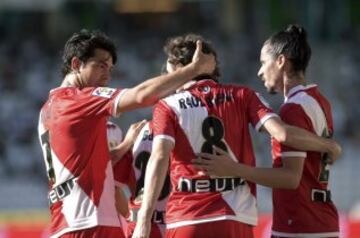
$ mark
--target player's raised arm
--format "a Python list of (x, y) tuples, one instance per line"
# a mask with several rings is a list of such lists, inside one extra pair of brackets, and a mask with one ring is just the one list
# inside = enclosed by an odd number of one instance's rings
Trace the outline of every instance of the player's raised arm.
[(151, 220), (155, 206), (157, 200), (161, 192), (166, 177), (167, 169), (169, 165), (169, 160), (170, 154), (174, 146), (172, 142), (168, 140), (156, 139), (153, 143), (153, 150), (147, 166), (146, 173), (145, 177), (144, 194), (141, 207), (138, 214), (138, 221), (132, 238), (145, 238), (149, 237), (150, 232), (151, 228)]
[(316, 151), (321, 152), (328, 153), (331, 160), (329, 163), (332, 163), (340, 157), (342, 151), (341, 147), (335, 140), (331, 139), (327, 139), (316, 135), (304, 129), (294, 126), (289, 125), (283, 122), (279, 117), (273, 117), (265, 121), (262, 129), (266, 130), (269, 134), (282, 144), (301, 150), (308, 151)]
[(211, 74), (215, 68), (215, 60), (214, 56), (210, 54), (206, 54), (202, 52), (202, 44), (199, 40), (191, 63), (183, 67), (179, 68), (173, 72), (168, 74), (159, 76), (148, 80), (136, 86), (125, 91), (118, 103), (117, 110), (118, 113), (152, 105), (160, 99), (169, 95), (185, 83), (202, 74)]

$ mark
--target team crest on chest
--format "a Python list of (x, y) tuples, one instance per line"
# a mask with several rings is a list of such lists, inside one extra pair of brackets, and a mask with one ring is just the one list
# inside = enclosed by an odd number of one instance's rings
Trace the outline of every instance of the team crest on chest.
[(115, 93), (116, 89), (107, 87), (98, 87), (93, 91), (92, 95), (106, 98), (111, 98), (111, 96)]

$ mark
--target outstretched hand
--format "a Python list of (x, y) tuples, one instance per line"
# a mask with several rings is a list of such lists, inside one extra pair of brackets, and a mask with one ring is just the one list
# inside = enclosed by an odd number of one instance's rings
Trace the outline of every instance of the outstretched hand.
[(207, 54), (202, 51), (202, 43), (199, 39), (196, 43), (196, 49), (193, 56), (192, 61), (194, 63), (199, 75), (206, 74), (211, 74), (214, 72), (216, 65), (216, 63), (215, 58), (213, 54)]
[(237, 175), (234, 169), (238, 163), (231, 157), (229, 153), (216, 146), (213, 146), (214, 154), (205, 153), (201, 153), (197, 154), (198, 158), (193, 160), (192, 159), (193, 166), (201, 172), (198, 173), (210, 176), (221, 176), (219, 177), (228, 176), (232, 176), (236, 177)]
[(112, 156), (112, 163), (113, 165), (117, 163), (118, 161), (122, 159), (125, 154), (133, 145), (135, 141), (141, 130), (147, 122), (146, 120), (142, 120), (142, 121), (135, 123), (130, 126), (124, 139), (122, 142), (110, 150), (110, 152)]
[(144, 127), (147, 122), (147, 120), (142, 120), (142, 121), (135, 123), (130, 126), (124, 139), (124, 141), (130, 142), (132, 146), (133, 145), (142, 128)]

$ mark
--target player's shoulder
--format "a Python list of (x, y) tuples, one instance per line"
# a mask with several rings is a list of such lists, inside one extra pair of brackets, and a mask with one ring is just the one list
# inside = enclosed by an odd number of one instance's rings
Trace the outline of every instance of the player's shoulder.
[(52, 89), (50, 92), (50, 97), (54, 98), (61, 97), (71, 98), (72, 97), (84, 97), (105, 98), (111, 98), (119, 89), (107, 87), (87, 87), (83, 88), (73, 87), (57, 87), (59, 88)]
[(280, 108), (279, 113), (279, 114), (282, 119), (287, 118), (291, 118), (295, 117), (302, 118), (306, 116), (306, 108), (308, 108), (309, 103), (302, 99), (301, 98), (305, 96), (303, 95), (299, 95), (297, 100), (289, 100), (283, 103)]
[(316, 95), (319, 94), (318, 88), (317, 85), (312, 84), (314, 85), (310, 85), (303, 87), (299, 88), (297, 91), (290, 93), (290, 95), (289, 96), (285, 98), (285, 102), (284, 104), (290, 103), (299, 104), (306, 104), (311, 103), (316, 99)]
[(219, 87), (224, 88), (226, 90), (230, 90), (236, 93), (244, 94), (253, 93), (257, 93), (254, 90), (247, 86), (242, 85), (226, 84), (219, 84)]
[(118, 90), (119, 89), (108, 87), (87, 87), (89, 88), (85, 88), (82, 90), (85, 95), (88, 95), (94, 97), (107, 98), (111, 98)]
[(174, 106), (182, 102), (182, 101), (186, 101), (187, 98), (192, 98), (193, 96), (188, 90), (184, 90), (175, 93), (164, 98), (157, 103), (157, 105), (168, 106)]
[(303, 90), (300, 90), (291, 95), (287, 98), (286, 98), (284, 103), (281, 108), (281, 111), (283, 111), (287, 112), (292, 110), (296, 110), (300, 108), (302, 108), (305, 110), (314, 110), (319, 107), (321, 101), (319, 95), (320, 95), (316, 85), (308, 85), (310, 86), (306, 86)]

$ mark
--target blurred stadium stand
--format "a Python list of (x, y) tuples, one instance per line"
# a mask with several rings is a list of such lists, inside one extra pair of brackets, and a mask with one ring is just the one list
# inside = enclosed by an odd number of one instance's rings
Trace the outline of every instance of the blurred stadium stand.
[[(265, 93), (262, 83), (256, 76), (259, 66), (258, 59), (262, 42), (273, 32), (291, 23), (300, 23), (308, 29), (313, 54), (307, 74), (308, 82), (319, 84), (322, 91), (330, 100), (333, 106), (336, 139), (343, 145), (343, 157), (333, 167), (331, 173), (331, 186), (334, 202), (345, 217), (360, 221), (360, 124), (360, 108), (357, 104), (360, 100), (360, 52), (358, 48), (360, 41), (360, 2), (356, 0), (267, 0), (107, 0), (98, 1), (74, 0), (0, 0), (0, 185), (0, 224), (2, 213), (32, 209), (47, 209), (47, 182), (43, 160), (36, 132), (38, 112), (50, 89), (58, 86), (62, 80), (60, 72), (61, 60), (61, 51), (66, 39), (74, 32), (84, 28), (102, 30), (115, 39), (118, 46), (119, 60), (114, 71), (111, 85), (115, 87), (127, 87), (158, 74), (165, 59), (162, 46), (168, 37), (189, 32), (200, 33), (212, 41), (219, 54), (223, 82), (247, 85), (262, 93), (271, 103), (276, 110), (282, 101), (282, 95), (271, 97)], [(269, 136), (253, 134), (258, 166), (271, 166)], [(151, 108), (126, 114), (115, 121), (125, 130), (132, 122), (151, 117)], [(260, 212), (271, 213), (271, 189), (260, 187), (258, 195)]]

